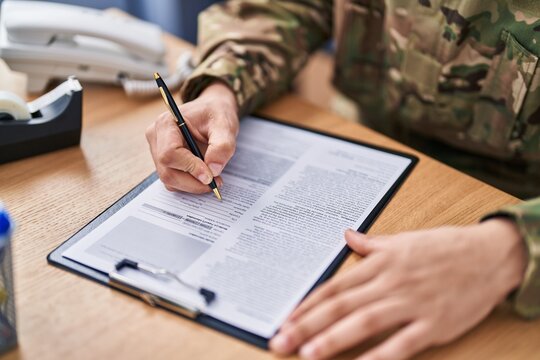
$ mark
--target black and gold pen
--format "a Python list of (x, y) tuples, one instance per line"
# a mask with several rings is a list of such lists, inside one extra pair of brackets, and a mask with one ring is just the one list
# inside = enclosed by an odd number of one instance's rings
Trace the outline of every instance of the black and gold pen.
[[(164, 81), (158, 73), (154, 73), (154, 77), (161, 94), (165, 103), (176, 121), (177, 125), (180, 130), (190, 149), (193, 154), (199, 158), (204, 161), (204, 158), (188, 128), (188, 127)], [(212, 190), (217, 198), (221, 201), (222, 199), (221, 195), (218, 188), (214, 178), (209, 185)]]

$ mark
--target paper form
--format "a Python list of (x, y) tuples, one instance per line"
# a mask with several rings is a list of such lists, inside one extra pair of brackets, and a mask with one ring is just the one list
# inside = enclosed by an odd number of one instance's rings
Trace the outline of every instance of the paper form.
[[(235, 155), (222, 174), (224, 184), (221, 190), (223, 201), (219, 202), (212, 194), (198, 195), (168, 192), (158, 179), (120, 210), (66, 251), (63, 256), (104, 272), (109, 272), (119, 260), (126, 258), (175, 272), (185, 280), (215, 291), (217, 299), (203, 311), (220, 320), (266, 338), (272, 336), (284, 320), (329, 266), (345, 245), (343, 234), (347, 228), (358, 228), (412, 161), (408, 158), (249, 116), (242, 121)], [(157, 292), (201, 302), (196, 295), (178, 285), (137, 275)]]

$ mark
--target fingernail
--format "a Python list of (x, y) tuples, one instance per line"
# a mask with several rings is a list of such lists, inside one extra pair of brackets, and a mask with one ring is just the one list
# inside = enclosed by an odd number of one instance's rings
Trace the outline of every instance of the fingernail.
[(316, 357), (316, 353), (317, 349), (316, 345), (312, 343), (308, 343), (300, 349), (299, 354), (301, 358), (306, 359), (315, 359)]
[(347, 231), (346, 229), (345, 236), (350, 237), (354, 237), (356, 233), (357, 235), (358, 233), (351, 229), (348, 229)]
[(282, 353), (283, 353), (287, 352), (289, 343), (289, 340), (287, 336), (280, 334), (278, 334), (272, 339), (270, 343), (270, 347), (275, 351)]
[(218, 187), (221, 188), (223, 185), (223, 181), (221, 179), (217, 179), (216, 182)]
[(286, 323), (282, 324), (281, 329), (281, 331), (286, 330), (286, 329), (291, 327), (291, 323), (289, 322), (284, 322)]
[(198, 176), (198, 180), (204, 184), (208, 184), (212, 181), (212, 177), (206, 174), (202, 174)]
[(364, 238), (367, 236), (364, 233), (357, 231), (353, 229), (349, 229), (345, 232), (347, 233), (351, 236)]
[(209, 163), (209, 167), (212, 172), (213, 176), (215, 177), (220, 175), (223, 169), (223, 166), (219, 164), (215, 163), (211, 163), (210, 165)]

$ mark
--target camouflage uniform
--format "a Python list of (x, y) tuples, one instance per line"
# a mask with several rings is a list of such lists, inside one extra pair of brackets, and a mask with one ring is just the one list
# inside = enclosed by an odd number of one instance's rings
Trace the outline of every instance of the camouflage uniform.
[[(235, 93), (242, 113), (246, 113), (287, 90), (293, 77), (305, 63), (309, 55), (332, 36), (334, 14), (342, 20), (342, 27), (336, 30), (336, 63), (333, 83), (340, 91), (359, 104), (364, 120), (369, 126), (393, 136), (478, 177), (522, 196), (540, 194), (540, 0), (494, 0), (490, 1), (462, 0), (343, 0), (339, 13), (335, 14), (333, 1), (312, 0), (294, 1), (260, 0), (256, 1), (231, 1), (208, 8), (199, 18), (199, 46), (197, 56), (198, 66), (181, 91), (184, 101), (192, 100), (211, 82), (217, 79), (226, 83)], [(516, 309), (524, 316), (540, 315), (540, 203), (539, 199), (502, 210), (500, 214), (514, 218), (528, 244), (530, 260), (525, 282), (517, 294)]]

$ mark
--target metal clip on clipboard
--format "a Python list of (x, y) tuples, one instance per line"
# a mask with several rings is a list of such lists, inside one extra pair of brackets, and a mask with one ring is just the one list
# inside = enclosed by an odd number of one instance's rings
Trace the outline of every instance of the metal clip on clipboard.
[(197, 292), (204, 300), (206, 305), (210, 305), (214, 300), (216, 296), (214, 292), (204, 288), (195, 286), (184, 281), (177, 275), (165, 269), (157, 269), (128, 259), (124, 259), (115, 265), (115, 270), (109, 273), (109, 285), (133, 295), (139, 297), (148, 304), (152, 306), (159, 306), (175, 312), (193, 319), (197, 317), (201, 312), (200, 308), (186, 301), (180, 301), (161, 295), (154, 294), (144, 289), (133, 280), (119, 272), (124, 268), (129, 268), (140, 271), (147, 274), (155, 276), (163, 276), (173, 280), (187, 288)]

